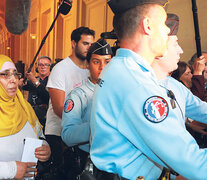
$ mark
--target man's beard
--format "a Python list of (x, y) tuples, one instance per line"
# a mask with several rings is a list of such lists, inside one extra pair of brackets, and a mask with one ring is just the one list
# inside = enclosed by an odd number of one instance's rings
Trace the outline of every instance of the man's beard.
[(82, 55), (79, 50), (78, 46), (76, 46), (75, 53), (76, 57), (83, 61), (86, 60), (86, 56)]

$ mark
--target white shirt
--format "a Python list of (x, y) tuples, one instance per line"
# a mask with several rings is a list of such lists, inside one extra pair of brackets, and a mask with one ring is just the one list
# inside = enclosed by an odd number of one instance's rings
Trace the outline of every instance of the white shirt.
[[(15, 160), (16, 161), (21, 161), (23, 151), (24, 143), (24, 139), (27, 137), (33, 138), (37, 138), (37, 136), (29, 122), (27, 122), (23, 128), (22, 130), (15, 134), (9, 136), (1, 137), (0, 138), (0, 179), (9, 179), (14, 178), (14, 177), (16, 174), (17, 168)], [(40, 132), (39, 131), (38, 136), (42, 136), (42, 132)]]
[[(66, 98), (70, 91), (74, 89), (74, 88), (86, 83), (89, 73), (88, 69), (82, 69), (77, 66), (68, 56), (67, 58), (58, 63), (53, 69), (49, 77), (48, 82), (46, 87), (48, 88), (52, 88), (61, 90), (65, 92), (65, 98)], [(53, 110), (51, 99), (49, 101), (49, 107), (47, 112), (46, 121), (45, 134), (48, 135), (52, 135), (61, 136), (61, 129), (62, 131), (61, 124), (61, 118), (56, 115)]]

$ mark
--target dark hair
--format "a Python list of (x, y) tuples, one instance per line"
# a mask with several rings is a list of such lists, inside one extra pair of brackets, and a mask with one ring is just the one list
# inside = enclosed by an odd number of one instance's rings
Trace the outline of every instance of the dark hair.
[(187, 67), (189, 67), (190, 68), (188, 64), (185, 62), (178, 62), (178, 68), (176, 70), (172, 72), (171, 77), (175, 78), (176, 80), (180, 81), (180, 78), (185, 71), (186, 71)]
[(125, 12), (120, 14), (116, 14), (113, 19), (113, 26), (116, 33), (119, 39), (127, 38), (134, 34), (136, 32), (137, 28), (140, 24), (141, 20), (143, 17), (143, 16), (147, 14), (150, 8), (151, 6), (152, 8), (152, 4), (143, 4), (145, 5), (140, 5), (133, 8)]
[(56, 58), (55, 61), (55, 63), (52, 63), (51, 66), (51, 70), (52, 70), (54, 66), (58, 63), (64, 59), (62, 58)]
[(64, 59), (62, 58), (56, 58), (55, 61), (55, 63), (58, 63)]
[(94, 37), (95, 37), (95, 31), (90, 29), (87, 27), (80, 27), (74, 30), (73, 31), (71, 35), (71, 42), (73, 39), (76, 43), (81, 39), (81, 35), (90, 35)]
[(47, 56), (40, 56), (38, 59), (38, 61), (42, 59), (46, 59), (45, 58), (49, 60), (51, 63), (51, 58)]

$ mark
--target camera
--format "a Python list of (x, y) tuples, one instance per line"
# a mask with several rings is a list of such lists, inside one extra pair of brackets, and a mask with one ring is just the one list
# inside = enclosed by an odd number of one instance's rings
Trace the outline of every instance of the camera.
[(114, 30), (110, 31), (112, 32), (105, 32), (101, 33), (100, 37), (101, 35), (101, 38), (106, 39), (116, 40), (114, 43), (114, 44), (111, 48), (114, 55), (116, 54), (116, 51), (119, 47), (120, 49), (119, 44), (118, 38)]

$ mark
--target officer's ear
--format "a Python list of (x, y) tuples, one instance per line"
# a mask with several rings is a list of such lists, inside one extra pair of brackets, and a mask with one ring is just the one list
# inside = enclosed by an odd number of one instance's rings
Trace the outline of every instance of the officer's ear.
[(140, 25), (143, 31), (146, 35), (150, 35), (151, 36), (152, 35), (153, 25), (152, 21), (149, 17), (145, 17), (141, 20)]

